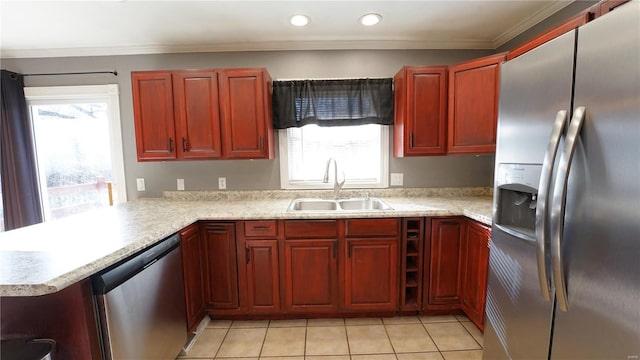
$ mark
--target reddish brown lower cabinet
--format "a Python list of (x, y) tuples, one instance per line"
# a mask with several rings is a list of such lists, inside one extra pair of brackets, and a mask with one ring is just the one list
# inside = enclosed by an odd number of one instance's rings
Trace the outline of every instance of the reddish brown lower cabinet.
[(396, 311), (399, 293), (398, 282), (398, 238), (373, 238), (371, 239), (346, 239), (347, 255), (345, 266), (345, 310), (380, 311)]
[(425, 308), (442, 309), (459, 307), (461, 302), (462, 280), (461, 272), (462, 268), (463, 252), (462, 240), (465, 229), (465, 218), (433, 218), (431, 222), (431, 236), (425, 258), (430, 263), (425, 267), (429, 274), (424, 276), (428, 284), (424, 289), (425, 293), (423, 298), (428, 300)]
[(5, 339), (21, 337), (33, 337), (54, 339), (56, 343), (55, 359), (102, 359), (101, 353), (98, 328), (95, 317), (94, 298), (90, 279), (85, 279), (55, 293), (39, 296), (12, 297), (8, 296), (0, 297), (0, 338)]
[(285, 302), (286, 312), (338, 312), (338, 238), (335, 239), (313, 239), (285, 240), (284, 259), (284, 291), (286, 298)]
[(231, 222), (203, 222), (201, 230), (205, 257), (205, 272), (207, 308), (214, 313), (219, 310), (239, 309), (239, 294), (237, 252), (236, 246), (235, 227), (235, 223)]
[(467, 220), (467, 229), (466, 234), (463, 239), (464, 257), (462, 275), (462, 308), (470, 320), (483, 331), (486, 298), (486, 292), (488, 268), (489, 256), (489, 249), (490, 229), (482, 224), (471, 220)]
[(202, 253), (203, 255), (201, 236), (199, 225), (196, 223), (187, 227), (180, 231), (181, 241), (181, 249), (183, 264), (183, 273), (184, 277), (187, 318), (187, 328), (188, 332), (193, 332), (205, 315), (204, 278), (203, 280), (204, 271)]
[(281, 308), (280, 299), (279, 264), (278, 239), (272, 240), (245, 240), (245, 247), (246, 272), (247, 282), (247, 310), (251, 313), (267, 313), (280, 312)]

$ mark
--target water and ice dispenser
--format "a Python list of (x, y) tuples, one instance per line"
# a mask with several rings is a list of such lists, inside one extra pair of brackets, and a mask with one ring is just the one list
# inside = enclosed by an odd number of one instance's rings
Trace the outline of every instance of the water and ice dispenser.
[(525, 235), (532, 238), (535, 236), (535, 221), (538, 187), (542, 166), (538, 164), (499, 164), (496, 182), (497, 187), (496, 224), (510, 232), (514, 232)]

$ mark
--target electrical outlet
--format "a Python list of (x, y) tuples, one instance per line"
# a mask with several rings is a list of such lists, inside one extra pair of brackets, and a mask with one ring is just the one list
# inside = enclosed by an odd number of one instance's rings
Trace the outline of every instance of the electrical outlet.
[(145, 191), (145, 182), (144, 178), (138, 178), (136, 179), (137, 191)]
[(226, 177), (219, 177), (218, 180), (218, 188), (221, 189), (226, 189), (227, 185), (226, 181)]
[(402, 186), (403, 184), (403, 173), (391, 173), (390, 186)]
[(185, 186), (184, 179), (177, 179), (177, 190), (185, 190)]

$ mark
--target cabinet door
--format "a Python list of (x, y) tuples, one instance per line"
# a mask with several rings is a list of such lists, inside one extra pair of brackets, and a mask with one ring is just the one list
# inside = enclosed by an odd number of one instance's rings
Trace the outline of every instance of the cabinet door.
[(338, 308), (338, 274), (337, 267), (338, 239), (319, 239), (315, 240), (285, 240), (284, 262), (284, 284), (286, 300), (286, 310), (290, 312), (336, 312)]
[(486, 297), (486, 291), (489, 256), (489, 241), (490, 233), (488, 229), (482, 225), (474, 221), (467, 221), (468, 225), (466, 234), (463, 245), (464, 251), (464, 258), (462, 290), (462, 308), (472, 322), (482, 330), (483, 329)]
[(266, 313), (280, 311), (279, 278), (278, 245), (278, 240), (246, 240), (245, 243), (247, 275), (247, 304), (249, 312)]
[(446, 140), (447, 68), (443, 66), (435, 67), (405, 67), (395, 76), (395, 102), (394, 143), (394, 156), (408, 156), (441, 155), (446, 153)]
[(204, 288), (202, 258), (201, 234), (198, 225), (194, 224), (184, 229), (180, 232), (181, 240), (181, 248), (183, 264), (183, 271), (185, 286), (185, 290), (187, 317), (187, 326), (188, 332), (192, 332), (205, 315), (205, 305)]
[(464, 233), (464, 220), (459, 218), (454, 218), (450, 219), (431, 219), (431, 235), (428, 259), (430, 260), (428, 278), (429, 282), (427, 299), (430, 305), (459, 305), (461, 301), (460, 297), (461, 289), (462, 251), (462, 241)]
[(212, 71), (181, 71), (173, 73), (173, 79), (175, 108), (178, 130), (177, 146), (179, 157), (186, 159), (214, 159), (222, 156), (220, 125), (218, 83), (218, 72)]
[(399, 294), (398, 281), (398, 238), (392, 238), (377, 239), (348, 239), (346, 243), (347, 247), (347, 255), (345, 267), (346, 274), (345, 281), (345, 310), (381, 310), (397, 311), (397, 302)]
[(225, 158), (245, 158), (264, 159), (273, 158), (272, 130), (270, 92), (270, 77), (263, 69), (227, 69), (220, 72), (220, 89), (222, 93), (221, 99), (223, 144)]
[(147, 72), (132, 72), (132, 91), (137, 153), (138, 161), (159, 160), (172, 160), (177, 158), (176, 139), (176, 133), (174, 121), (173, 93), (171, 72), (159, 71), (151, 71)]
[(506, 57), (504, 53), (459, 64), (451, 67), (449, 77), (449, 104), (448, 127), (448, 153), (495, 153), (498, 106), (500, 63), (504, 61)]
[(239, 307), (238, 283), (237, 269), (238, 270), (236, 251), (235, 226), (233, 223), (225, 223), (205, 222), (202, 229), (206, 260), (207, 299), (208, 305), (211, 309), (235, 309)]

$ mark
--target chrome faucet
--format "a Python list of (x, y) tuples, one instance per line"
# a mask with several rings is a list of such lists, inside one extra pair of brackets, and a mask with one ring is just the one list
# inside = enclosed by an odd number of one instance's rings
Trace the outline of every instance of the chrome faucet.
[(338, 182), (337, 162), (334, 158), (330, 158), (327, 162), (324, 176), (323, 183), (328, 183), (329, 179), (329, 175), (330, 165), (333, 160), (334, 166), (334, 185), (333, 189), (334, 193), (334, 199), (338, 200), (340, 192), (345, 183), (346, 179), (345, 175), (343, 170), (343, 182)]

